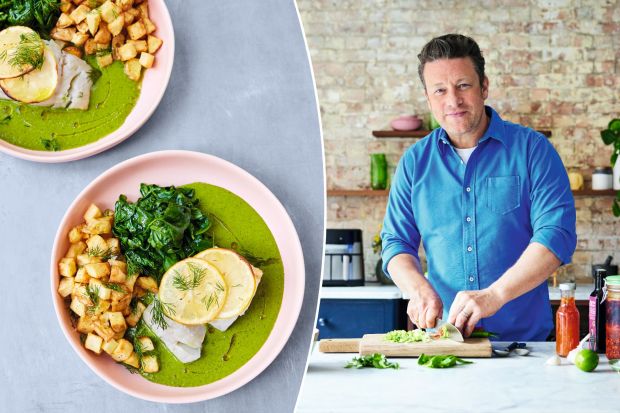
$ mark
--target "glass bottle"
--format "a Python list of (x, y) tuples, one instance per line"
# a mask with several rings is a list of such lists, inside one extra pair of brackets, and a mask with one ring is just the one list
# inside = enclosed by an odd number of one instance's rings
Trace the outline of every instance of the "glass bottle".
[(572, 283), (563, 283), (559, 285), (561, 293), (561, 299), (560, 306), (556, 313), (556, 353), (562, 357), (566, 357), (570, 351), (578, 346), (579, 342), (579, 312), (575, 303), (575, 285)]
[(590, 337), (590, 349), (591, 349), (600, 353), (605, 353), (606, 336), (605, 332), (606, 326), (606, 311), (604, 301), (604, 297), (603, 284), (608, 271), (600, 268), (596, 269), (595, 278), (595, 287), (589, 297), (589, 313), (588, 322)]
[(385, 154), (381, 153), (371, 154), (371, 188), (375, 190), (382, 190), (387, 188), (387, 163)]
[(607, 292), (607, 296), (605, 300), (606, 312), (606, 355), (609, 360), (615, 360), (620, 359), (620, 276), (616, 275), (612, 276), (608, 276), (605, 281)]

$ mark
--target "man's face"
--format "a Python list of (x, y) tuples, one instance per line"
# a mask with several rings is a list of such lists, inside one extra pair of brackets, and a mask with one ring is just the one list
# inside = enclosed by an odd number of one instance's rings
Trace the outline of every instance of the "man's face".
[(426, 88), (425, 92), (429, 108), (438, 122), (446, 131), (451, 138), (456, 139), (480, 138), (485, 131), (487, 123), (483, 118), (485, 116), (484, 103), (488, 95), (488, 80), (485, 76), (482, 88), (471, 58), (456, 58), (454, 59), (442, 59), (426, 63), (423, 72)]

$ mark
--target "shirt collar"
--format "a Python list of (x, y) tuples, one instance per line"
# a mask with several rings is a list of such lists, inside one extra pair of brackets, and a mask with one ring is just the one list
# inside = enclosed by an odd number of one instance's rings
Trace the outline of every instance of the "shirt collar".
[[(490, 138), (497, 140), (507, 147), (507, 137), (505, 134), (504, 122), (494, 109), (489, 106), (485, 106), (485, 111), (488, 116), (490, 116), (490, 121), (486, 131), (479, 141), (478, 144)], [(446, 132), (443, 128), (437, 128), (436, 131), (438, 137), (437, 144), (443, 155), (446, 146), (451, 144)]]

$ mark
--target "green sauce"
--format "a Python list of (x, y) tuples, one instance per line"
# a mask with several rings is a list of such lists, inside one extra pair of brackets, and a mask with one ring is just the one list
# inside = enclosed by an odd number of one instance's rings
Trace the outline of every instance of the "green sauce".
[(204, 385), (226, 377), (248, 362), (260, 349), (269, 336), (278, 315), (282, 300), (284, 281), (284, 274), (279, 252), (274, 238), (269, 229), (258, 213), (242, 199), (223, 188), (202, 183), (196, 183), (185, 186), (195, 189), (202, 210), (217, 217), (212, 230), (216, 246), (233, 249), (237, 246), (249, 251), (253, 256), (263, 258), (276, 258), (271, 263), (260, 267), (264, 273), (252, 303), (244, 315), (240, 317), (223, 333), (209, 326), (202, 349), (202, 357), (194, 362), (183, 364), (175, 358), (155, 335), (151, 335), (159, 355), (160, 371), (152, 374), (142, 373), (148, 380), (170, 386), (187, 387)]
[[(122, 63), (117, 61), (101, 70), (102, 75), (95, 83), (91, 91), (89, 109), (85, 111), (74, 109), (66, 109), (35, 106), (7, 100), (0, 100), (0, 138), (10, 143), (27, 149), (38, 150), (50, 150), (49, 141), (53, 141), (55, 150), (64, 150), (79, 147), (94, 142), (119, 128), (134, 107), (140, 94), (140, 84), (131, 80), (125, 75)], [(43, 143), (48, 141), (48, 147)]]

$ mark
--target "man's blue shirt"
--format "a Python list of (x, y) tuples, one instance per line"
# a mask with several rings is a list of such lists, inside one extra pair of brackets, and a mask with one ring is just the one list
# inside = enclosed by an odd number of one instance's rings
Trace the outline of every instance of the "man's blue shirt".
[[(392, 184), (382, 234), (384, 271), (393, 256), (404, 253), (418, 257), (419, 243), (423, 242), (428, 264), (428, 278), (442, 300), (445, 320), (456, 294), (463, 290), (479, 290), (489, 286), (514, 264), (531, 241), (540, 243), (553, 252), (563, 264), (569, 263), (576, 246), (576, 216), (573, 198), (566, 171), (558, 154), (545, 136), (531, 129), (502, 120), (492, 108), (485, 107), (491, 123), (466, 164), (462, 162), (443, 129), (438, 128), (407, 150), (398, 165)], [(501, 340), (545, 340), (553, 328), (552, 315), (546, 282), (505, 305), (494, 315), (481, 321), (479, 325), (487, 330), (499, 333)]]

